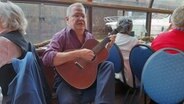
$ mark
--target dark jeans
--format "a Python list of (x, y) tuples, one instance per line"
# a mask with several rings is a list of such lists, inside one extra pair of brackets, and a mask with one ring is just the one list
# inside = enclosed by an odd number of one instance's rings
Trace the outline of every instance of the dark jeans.
[(63, 81), (60, 83), (56, 91), (58, 98), (59, 104), (85, 104), (88, 102), (93, 102), (96, 104), (114, 104), (115, 96), (115, 83), (114, 70), (114, 66), (111, 62), (107, 62), (107, 61), (100, 64), (97, 76), (96, 83), (90, 87), (84, 90), (80, 90), (73, 88), (67, 84)]

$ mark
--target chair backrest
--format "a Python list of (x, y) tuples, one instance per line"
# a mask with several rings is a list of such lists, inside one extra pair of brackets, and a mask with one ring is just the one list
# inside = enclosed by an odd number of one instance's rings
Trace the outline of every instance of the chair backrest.
[(143, 68), (145, 63), (147, 60), (154, 52), (151, 48), (150, 46), (142, 44), (138, 44), (136, 45), (131, 49), (129, 57), (130, 68), (131, 68), (133, 75), (134, 75), (139, 79), (137, 80), (141, 81), (141, 77)]
[(114, 43), (110, 50), (109, 51), (109, 55), (107, 59), (107, 61), (112, 61), (110, 62), (114, 63), (115, 71), (115, 73), (118, 73), (124, 69), (124, 62), (123, 57), (120, 50), (118, 46)]
[[(156, 52), (152, 55), (150, 57), (147, 61), (143, 69), (142, 78), (142, 84), (146, 93), (151, 99), (160, 104), (176, 104), (184, 100), (184, 53), (181, 51), (177, 49), (171, 48), (165, 48)], [(168, 50), (177, 51), (177, 53), (173, 54), (174, 53), (169, 53)]]

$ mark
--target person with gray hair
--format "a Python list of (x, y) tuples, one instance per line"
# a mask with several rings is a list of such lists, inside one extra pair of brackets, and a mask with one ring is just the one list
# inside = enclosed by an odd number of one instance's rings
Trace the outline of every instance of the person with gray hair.
[(9, 84), (13, 79), (16, 75), (16, 74), (12, 66), (11, 61), (14, 58), (22, 58), (24, 57), (21, 57), (25, 55), (24, 50), (28, 47), (26, 46), (20, 46), (15, 42), (18, 41), (21, 43), (27, 43), (27, 42), (22, 35), (26, 33), (27, 21), (21, 8), (13, 3), (9, 1), (7, 2), (0, 2), (0, 85), (2, 88), (2, 92), (5, 97), (7, 95), (8, 87)]
[(2, 88), (2, 92), (5, 97), (7, 95), (8, 87), (9, 84), (15, 76), (16, 75), (12, 67), (11, 62), (12, 58), (16, 58), (21, 57), (22, 54), (23, 56), (22, 50), (18, 45), (14, 43), (10, 40), (5, 37), (7, 36), (11, 36), (8, 34), (12, 34), (12, 37), (16, 37), (16, 39), (21, 39), (19, 40), (25, 41), (22, 35), (25, 34), (27, 25), (27, 21), (21, 8), (11, 2), (0, 2), (0, 85)]
[[(42, 71), (42, 65), (34, 47), (31, 43), (24, 38), (24, 34), (26, 34), (27, 22), (23, 10), (17, 5), (12, 2), (8, 1), (6, 2), (0, 2), (0, 86), (2, 87), (3, 99), (3, 104), (11, 103), (16, 104), (21, 102), (22, 103), (36, 103), (44, 102), (41, 104), (45, 104), (45, 97), (50, 93), (46, 91), (47, 87), (44, 77), (45, 77)], [(29, 59), (29, 64), (22, 63), (23, 60), (26, 60), (29, 51), (29, 53), (31, 53), (33, 60)], [(32, 86), (28, 85), (31, 83)], [(15, 63), (17, 64), (13, 64), (13, 62)], [(26, 66), (29, 65), (29, 67)], [(42, 85), (44, 86), (39, 86)], [(43, 92), (41, 91), (44, 90)]]
[(25, 42), (26, 44), (26, 41), (23, 36), (26, 32), (27, 25), (27, 21), (21, 8), (13, 3), (9, 1), (7, 2), (0, 2), (0, 85), (2, 88), (2, 92), (5, 97), (7, 95), (8, 87), (9, 84), (13, 79), (16, 75), (15, 71), (13, 69), (11, 62), (12, 58), (19, 58), (23, 56), (24, 55), (23, 50), (27, 48), (25, 46), (21, 47), (17, 45), (14, 41), (8, 39), (8, 37), (10, 37), (15, 40), (19, 40), (24, 43)]
[[(67, 27), (56, 33), (51, 40), (47, 48), (43, 54), (42, 60), (44, 65), (52, 67), (57, 71), (55, 79), (55, 84), (56, 92), (59, 104), (86, 104), (92, 102), (96, 104), (114, 104), (115, 96), (115, 87), (114, 70), (113, 63), (108, 61), (102, 61), (99, 63), (97, 62), (96, 65), (89, 64), (95, 62), (98, 60), (98, 53), (100, 50), (96, 51), (90, 48), (94, 46), (94, 44), (88, 44), (92, 46), (85, 47), (86, 43), (90, 41), (95, 41), (94, 35), (92, 35), (86, 28), (86, 18), (85, 9), (82, 3), (73, 3), (67, 8), (66, 19)], [(106, 46), (112, 46), (115, 39), (115, 35), (109, 36), (110, 42), (107, 43)], [(89, 82), (90, 77), (95, 78), (91, 84), (87, 84), (87, 86), (80, 86), (81, 85), (85, 84), (86, 81)], [(102, 46), (102, 50), (107, 51), (106, 47)], [(80, 85), (75, 87), (74, 83)], [(97, 71), (95, 75), (93, 74), (95, 70)], [(67, 71), (64, 73), (61, 71)], [(70, 73), (68, 75), (65, 73)]]
[(120, 17), (117, 22), (116, 26), (118, 27), (121, 26), (122, 27), (119, 31), (119, 33), (130, 34), (132, 30), (133, 26), (133, 23), (131, 19), (127, 17)]
[(170, 31), (163, 32), (158, 35), (152, 42), (151, 47), (152, 47), (154, 51), (156, 51), (160, 49), (170, 47), (179, 49), (183, 51), (184, 51), (184, 41), (183, 43), (184, 37), (184, 5), (180, 5), (182, 6), (177, 7), (173, 12), (171, 16), (171, 23), (173, 27), (172, 28)]
[(0, 32), (11, 31), (19, 30), (17, 31), (21, 32), (21, 34), (26, 34), (27, 22), (27, 21), (21, 8), (11, 2), (7, 2), (7, 3), (0, 2), (0, 19), (1, 25), (0, 25), (2, 29)]
[[(133, 26), (133, 21), (128, 17), (120, 17), (117, 22), (116, 26), (118, 27), (120, 26), (122, 27), (119, 32), (120, 33), (117, 33), (116, 37), (115, 42), (120, 49), (123, 56), (124, 61), (125, 62), (121, 64), (124, 64), (124, 73), (126, 81), (127, 84), (131, 87), (133, 87), (133, 79), (132, 74), (129, 63), (129, 55), (131, 50), (135, 45), (139, 43), (138, 39), (135, 37), (131, 36), (131, 34)], [(115, 76), (116, 78), (122, 80), (120, 81), (124, 82), (122, 72), (115, 74)], [(137, 80), (136, 78), (136, 83), (138, 83)]]

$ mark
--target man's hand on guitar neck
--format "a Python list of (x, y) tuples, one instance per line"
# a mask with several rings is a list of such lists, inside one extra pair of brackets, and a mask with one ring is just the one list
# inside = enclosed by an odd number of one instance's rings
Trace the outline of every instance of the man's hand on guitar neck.
[(114, 34), (115, 35), (110, 35), (108, 36), (110, 40), (111, 41), (107, 43), (106, 46), (107, 49), (111, 48), (113, 44), (115, 41), (116, 35)]

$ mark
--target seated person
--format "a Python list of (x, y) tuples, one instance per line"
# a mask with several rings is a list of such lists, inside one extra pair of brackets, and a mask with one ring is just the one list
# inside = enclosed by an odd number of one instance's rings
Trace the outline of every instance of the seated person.
[[(44, 89), (45, 88), (45, 82), (42, 83), (41, 69), (38, 68), (40, 64), (35, 49), (30, 42), (25, 39), (24, 37), (25, 33), (26, 35), (27, 21), (23, 12), (21, 8), (15, 4), (9, 1), (6, 2), (0, 2), (0, 58), (0, 86), (2, 87), (3, 99), (3, 104), (7, 103), (5, 102), (11, 103), (20, 101), (23, 102), (25, 101), (28, 104), (33, 102), (29, 102), (31, 98), (33, 99), (33, 96), (40, 94), (39, 96), (42, 95), (38, 92), (34, 93), (36, 92), (34, 91), (41, 91), (36, 88), (40, 87)], [(33, 61), (38, 61), (37, 66), (36, 68), (32, 67), (26, 68), (24, 66), (29, 64), (22, 65), (22, 67), (15, 67), (19, 65), (19, 63), (17, 63), (13, 65), (12, 63), (12, 59), (18, 59), (21, 65), (22, 58), (23, 60), (24, 58), (28, 52), (32, 53), (33, 56), (35, 56), (36, 60), (33, 58), (32, 62), (29, 59), (30, 64), (29, 65), (34, 65), (32, 64)], [(33, 78), (32, 76), (34, 75), (32, 73), (30, 74), (24, 71), (24, 70), (28, 70), (30, 72), (39, 72), (39, 78), (42, 86), (36, 86), (36, 82), (38, 78), (36, 74), (35, 73)], [(27, 86), (31, 79), (32, 83), (30, 84), (34, 86)], [(31, 101), (35, 102), (38, 100), (34, 98), (35, 99)], [(32, 88), (34, 88), (37, 90), (28, 90)], [(42, 102), (45, 102), (45, 99), (43, 98)], [(25, 94), (30, 96), (24, 96), (24, 94)], [(36, 70), (30, 70), (34, 68)], [(22, 81), (26, 79), (26, 82)], [(21, 68), (24, 68), (23, 71)], [(22, 86), (24, 86), (23, 90)], [(41, 101), (40, 98), (39, 101)], [(21, 71), (18, 70), (20, 69)]]
[(10, 37), (14, 38), (14, 40), (20, 41), (23, 43), (27, 43), (23, 36), (26, 32), (27, 25), (27, 21), (21, 8), (11, 2), (0, 2), (0, 58), (0, 86), (2, 87), (2, 91), (4, 96), (7, 96), (8, 86), (9, 84), (16, 75), (11, 63), (12, 58), (18, 58), (20, 59), (24, 57), (22, 56), (25, 56), (24, 50), (25, 52), (26, 46), (20, 46), (16, 43), (15, 42), (10, 40), (7, 38), (5, 37)]
[[(94, 39), (94, 36), (86, 30), (86, 17), (85, 10), (84, 6), (80, 3), (75, 3), (70, 5), (67, 9), (66, 16), (67, 27), (56, 33), (51, 40), (49, 45), (48, 46), (48, 47), (43, 54), (43, 58), (42, 58), (44, 65), (58, 68), (57, 67), (70, 62), (77, 59), (83, 59), (81, 60), (91, 61), (95, 58), (95, 54), (92, 50), (85, 48), (81, 48), (87, 40), (92, 39)], [(112, 63), (110, 62), (105, 61), (101, 63), (100, 63), (98, 67), (96, 81), (88, 88), (82, 89), (73, 87), (68, 83), (57, 73), (55, 84), (56, 86), (56, 92), (58, 99), (59, 104), (79, 104), (84, 103), (84, 100), (91, 103), (91, 99), (94, 100), (95, 104), (114, 104), (115, 95), (114, 68)], [(110, 38), (111, 42), (106, 45), (110, 47), (115, 39), (115, 36), (111, 34)], [(66, 51), (69, 50), (70, 48), (70, 51)], [(70, 67), (69, 65), (68, 68)]]
[[(132, 20), (127, 17), (123, 17), (119, 18), (117, 23), (117, 27), (120, 26), (122, 26), (122, 29), (118, 32), (116, 37), (115, 42), (119, 47), (123, 56), (124, 60), (124, 63), (121, 64), (124, 64), (124, 72), (126, 81), (129, 86), (133, 87), (133, 79), (132, 74), (129, 63), (129, 55), (131, 50), (135, 45), (139, 43), (138, 39), (135, 37), (131, 36), (131, 32), (132, 30), (133, 24)], [(116, 77), (117, 77), (123, 82), (124, 82), (122, 76), (123, 78), (122, 73), (118, 73), (117, 75), (116, 73)]]
[(156, 51), (160, 49), (170, 47), (179, 49), (183, 51), (184, 51), (184, 41), (183, 43), (184, 37), (184, 17), (183, 19), (184, 13), (184, 6), (178, 6), (180, 7), (176, 8), (171, 16), (172, 29), (168, 31), (160, 33), (152, 42), (151, 47), (154, 51)]

